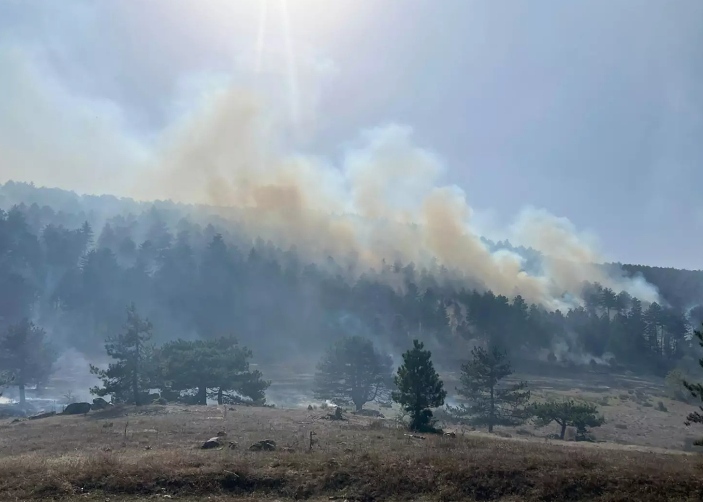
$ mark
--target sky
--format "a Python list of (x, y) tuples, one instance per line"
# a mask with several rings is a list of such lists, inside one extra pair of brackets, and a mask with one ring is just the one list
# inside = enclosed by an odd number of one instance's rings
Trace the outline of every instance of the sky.
[(411, 127), (413, 141), (442, 159), (445, 181), (460, 186), (489, 237), (499, 237), (524, 207), (533, 207), (567, 219), (579, 230), (596, 236), (607, 258), (620, 262), (703, 269), (703, 74), (703, 2), (696, 0), (471, 1), (465, 0), (257, 0), (225, 1), (117, 0), (57, 2), (34, 0), (0, 0), (0, 181), (14, 179), (88, 192), (128, 194), (130, 182), (162, 142), (208, 93), (232, 83), (264, 93), (279, 113), (274, 119), (284, 124), (282, 143), (312, 155), (338, 160), (362, 131), (389, 123)]

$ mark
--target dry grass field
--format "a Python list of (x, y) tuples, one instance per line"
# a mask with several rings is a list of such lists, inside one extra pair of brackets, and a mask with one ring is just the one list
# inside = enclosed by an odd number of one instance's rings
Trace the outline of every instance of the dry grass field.
[[(453, 437), (427, 435), (424, 439), (410, 437), (392, 421), (348, 415), (349, 421), (323, 420), (324, 410), (280, 410), (271, 408), (174, 406), (121, 407), (82, 416), (56, 416), (38, 420), (0, 423), (0, 499), (5, 500), (229, 500), (240, 498), (250, 500), (422, 500), (573, 501), (580, 500), (663, 501), (703, 499), (703, 461), (695, 453), (653, 453), (604, 448), (601, 444), (579, 447), (582, 443), (547, 442), (543, 439), (503, 439), (476, 433), (460, 433)], [(226, 433), (223, 449), (200, 450), (201, 443), (220, 432)], [(277, 451), (248, 451), (251, 443), (270, 438), (277, 443)], [(230, 441), (238, 443), (234, 450), (226, 447)], [(310, 447), (310, 431), (316, 442)]]

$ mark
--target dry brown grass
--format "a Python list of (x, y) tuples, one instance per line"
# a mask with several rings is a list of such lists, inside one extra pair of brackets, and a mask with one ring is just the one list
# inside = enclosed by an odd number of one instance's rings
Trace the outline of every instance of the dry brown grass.
[[(85, 417), (55, 417), (0, 426), (0, 492), (2, 500), (94, 499), (131, 500), (168, 496), (181, 500), (195, 500), (201, 497), (245, 497), (249, 500), (294, 499), (328, 500), (330, 496), (350, 500), (579, 500), (626, 501), (702, 500), (703, 482), (700, 457), (551, 445), (540, 441), (501, 440), (473, 435), (449, 437), (429, 436), (424, 440), (408, 438), (404, 431), (374, 419), (353, 416), (346, 423), (319, 419), (325, 412), (237, 407), (224, 418), (222, 408), (170, 406), (134, 408), (93, 413)], [(200, 450), (198, 445), (221, 430), (228, 432), (227, 441), (238, 441), (239, 449)], [(248, 445), (262, 439), (272, 439), (292, 452), (247, 452)], [(316, 432), (319, 442), (308, 452), (310, 430)]]

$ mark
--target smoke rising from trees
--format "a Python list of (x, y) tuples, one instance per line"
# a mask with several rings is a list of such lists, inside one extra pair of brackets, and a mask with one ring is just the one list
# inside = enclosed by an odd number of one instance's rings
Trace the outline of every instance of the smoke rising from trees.
[(523, 257), (511, 252), (490, 253), (472, 224), (473, 211), (460, 187), (439, 183), (446, 170), (438, 156), (414, 144), (411, 128), (392, 124), (364, 131), (356, 143), (348, 148), (338, 166), (323, 159), (287, 150), (280, 138), (285, 136), (262, 100), (250, 92), (231, 87), (203, 100), (201, 107), (170, 133), (146, 179), (139, 178), (134, 190), (142, 199), (158, 198), (244, 209), (237, 217), (251, 236), (269, 239), (283, 247), (294, 246), (307, 256), (319, 261), (330, 255), (342, 260), (355, 257), (362, 268), (379, 267), (383, 260), (409, 262), (422, 266), (437, 265), (465, 277), (468, 283), (508, 296), (521, 295), (530, 301), (554, 308), (568, 304), (569, 297), (580, 298), (583, 281), (591, 279), (651, 302), (659, 299), (655, 288), (645, 282), (606, 274), (597, 264), (604, 261), (591, 239), (578, 233), (567, 219), (555, 217), (543, 210), (525, 209), (509, 231), (514, 237), (545, 254), (541, 272), (525, 271)]

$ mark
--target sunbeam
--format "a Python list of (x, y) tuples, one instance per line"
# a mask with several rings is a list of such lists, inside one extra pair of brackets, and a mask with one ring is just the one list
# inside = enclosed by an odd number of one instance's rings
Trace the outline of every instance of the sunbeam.
[(289, 99), (290, 118), (294, 126), (299, 125), (299, 107), (296, 68), (293, 45), (290, 30), (290, 21), (288, 7), (288, 0), (280, 0), (280, 9), (282, 26), (283, 30), (287, 71)]
[(268, 0), (261, 0), (261, 5), (257, 37), (256, 54), (256, 66), (255, 70), (257, 75), (261, 73), (262, 66), (265, 37), (267, 18), (268, 4)]

